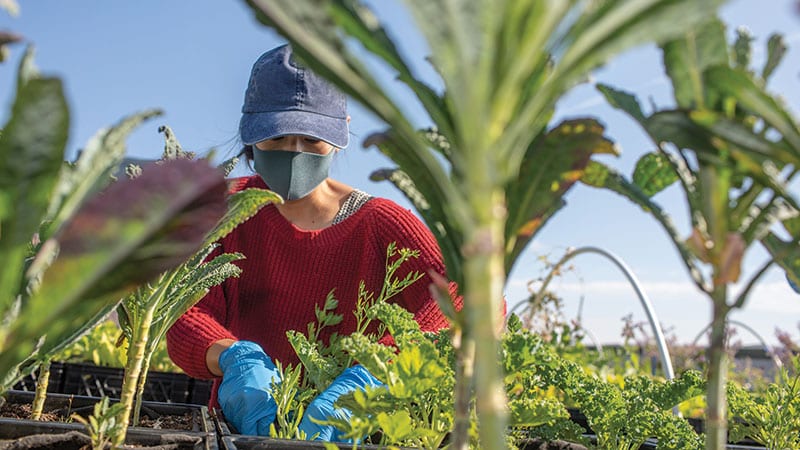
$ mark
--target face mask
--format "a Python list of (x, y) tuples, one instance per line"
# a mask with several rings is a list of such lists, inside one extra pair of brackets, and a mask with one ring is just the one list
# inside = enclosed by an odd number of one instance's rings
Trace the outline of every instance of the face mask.
[(276, 150), (262, 151), (254, 148), (254, 169), (262, 178), (272, 191), (276, 192), (286, 201), (295, 200), (305, 197), (328, 177), (330, 165), (334, 151), (330, 151), (327, 155), (292, 151)]

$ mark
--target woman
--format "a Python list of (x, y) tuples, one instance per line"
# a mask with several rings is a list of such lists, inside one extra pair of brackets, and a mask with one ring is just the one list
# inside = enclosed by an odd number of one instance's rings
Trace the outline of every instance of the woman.
[[(215, 379), (210, 405), (220, 405), (227, 419), (243, 434), (268, 435), (277, 407), (268, 393), (271, 384), (278, 381), (273, 359), (286, 365), (299, 363), (285, 335), (288, 330), (306, 331), (309, 323), (316, 321), (315, 306), (323, 304), (328, 293), (333, 289), (343, 321), (337, 326), (323, 328), (321, 338), (325, 340), (333, 333), (346, 336), (355, 330), (354, 310), (361, 280), (371, 292), (379, 292), (385, 276), (386, 248), (391, 243), (420, 252), (419, 257), (410, 259), (395, 276), (417, 271), (426, 275), (391, 300), (412, 312), (423, 330), (433, 331), (449, 326), (428, 290), (430, 270), (445, 276), (441, 253), (432, 234), (414, 214), (387, 199), (375, 198), (327, 176), (332, 156), (348, 145), (349, 123), (344, 95), (313, 73), (294, 63), (290, 46), (281, 46), (265, 53), (254, 63), (246, 93), (239, 127), (245, 155), (252, 161), (257, 175), (234, 180), (232, 192), (252, 187), (269, 188), (284, 197), (285, 203), (268, 205), (222, 240), (218, 252), (241, 252), (247, 257), (238, 263), (243, 273), (210, 290), (209, 294), (177, 321), (167, 334), (169, 355), (190, 377)], [(340, 440), (334, 428), (317, 425), (310, 418), (323, 419), (333, 414), (348, 414), (347, 410), (334, 410), (333, 403), (343, 393), (380, 383), (360, 365), (349, 368), (309, 405), (300, 427), (310, 439)]]

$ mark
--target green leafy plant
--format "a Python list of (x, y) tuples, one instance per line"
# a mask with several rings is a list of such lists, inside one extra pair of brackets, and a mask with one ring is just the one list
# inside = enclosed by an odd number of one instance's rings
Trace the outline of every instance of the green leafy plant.
[(124, 366), (125, 358), (124, 349), (119, 343), (121, 331), (118, 325), (113, 320), (105, 320), (94, 327), (69, 346), (52, 356), (52, 361), (75, 363), (87, 362), (99, 366), (120, 368)]
[[(121, 162), (125, 152), (124, 138), (142, 121), (159, 114), (156, 110), (128, 117), (109, 129), (104, 129), (97, 132), (81, 152), (74, 162), (62, 163), (53, 193), (50, 197), (46, 215), (42, 220), (39, 231), (34, 237), (32, 253), (38, 251), (37, 247), (50, 236), (62, 228), (67, 221), (71, 220), (80, 206), (107, 186), (113, 179), (113, 173)], [(39, 367), (36, 395), (32, 410), (32, 418), (37, 419), (41, 414), (48, 383), (50, 362), (55, 354), (61, 352), (107, 317), (114, 305), (109, 303), (62, 340), (53, 342), (50, 346), (45, 345), (25, 363), (25, 371), (29, 372)], [(28, 53), (22, 64), (26, 71), (36, 72), (32, 67), (32, 53)], [(38, 282), (39, 274), (32, 272), (28, 274), (32, 288)], [(42, 272), (48, 263), (45, 259), (35, 271)]]
[[(238, 253), (212, 254), (217, 246), (217, 242), (241, 223), (251, 217), (266, 204), (281, 201), (280, 197), (271, 191), (260, 189), (248, 189), (229, 197), (225, 214), (205, 236), (200, 250), (179, 265), (162, 273), (152, 282), (144, 283), (122, 300), (117, 310), (120, 325), (128, 341), (128, 348), (120, 401), (124, 406), (118, 420), (126, 427), (131, 419), (135, 426), (138, 422), (143, 394), (152, 356), (168, 330), (180, 316), (206, 295), (209, 289), (230, 277), (239, 275), (240, 270), (233, 262), (245, 256)], [(165, 164), (177, 160), (191, 160), (195, 155), (184, 151), (169, 127), (160, 127), (165, 136), (165, 148), (161, 162)], [(124, 438), (124, 434), (117, 437), (115, 444), (119, 446)], [(151, 168), (146, 168), (139, 177), (145, 176)], [(231, 168), (232, 164), (223, 163), (224, 167)]]
[(571, 361), (561, 360), (554, 370), (543, 371), (547, 381), (564, 392), (572, 403), (576, 404), (586, 416), (590, 427), (596, 434), (599, 447), (605, 449), (637, 449), (649, 438), (657, 438), (658, 448), (673, 449), (696, 449), (703, 446), (703, 438), (696, 434), (687, 420), (673, 414), (672, 408), (680, 403), (702, 394), (706, 383), (699, 371), (687, 371), (670, 381), (665, 381), (646, 376), (625, 377), (623, 385), (611, 383), (583, 371), (581, 367)]
[[(332, 419), (326, 423), (338, 427), (346, 436), (356, 439), (369, 435), (376, 444), (431, 449), (439, 449), (450, 435), (455, 417), (452, 399), (455, 386), (455, 351), (449, 329), (434, 333), (421, 331), (412, 314), (397, 305), (385, 302), (380, 295), (377, 302), (361, 302), (357, 315), (373, 322), (381, 322), (393, 339), (394, 347), (387, 347), (381, 340), (381, 334), (359, 331), (332, 341), (332, 345), (309, 347), (308, 340), (295, 333), (289, 333), (309, 377), (323, 373), (330, 367), (340, 368), (341, 361), (358, 361), (386, 385), (341, 397), (336, 404), (352, 410), (353, 416), (348, 419)], [(536, 374), (539, 364), (548, 359), (554, 360), (555, 354), (546, 352), (547, 345), (536, 336), (521, 328), (517, 319), (510, 327), (513, 331), (503, 335), (503, 358), (508, 374), (504, 382), (508, 395), (513, 431), (508, 433), (509, 439), (521, 439), (525, 432), (543, 426), (549, 426), (553, 437), (567, 437), (580, 441), (580, 430), (568, 420), (567, 411), (558, 398), (547, 394), (547, 388)], [(273, 435), (283, 437), (298, 437), (295, 423), (305, 404), (319, 391), (313, 382), (307, 389), (299, 388), (295, 375), (286, 386), (286, 379), (274, 392), (279, 405), (278, 423), (288, 427), (282, 432), (279, 428)], [(324, 321), (333, 316), (334, 303), (329, 296), (325, 314), (318, 314), (318, 321)], [(387, 252), (387, 267), (397, 269), (391, 258), (398, 251), (390, 247)], [(403, 285), (392, 280), (390, 269), (384, 286)], [(472, 446), (477, 447), (477, 430), (471, 426)], [(317, 326), (309, 326), (309, 332), (320, 330)], [(284, 400), (294, 397), (295, 403)], [(326, 383), (331, 379), (321, 376)], [(323, 381), (319, 389), (327, 385)]]
[[(326, 327), (335, 325), (341, 322), (343, 315), (336, 313), (338, 303), (332, 290), (321, 305), (315, 308), (316, 322), (309, 323), (305, 334), (295, 331), (287, 331), (287, 337), (299, 358), (301, 364), (295, 367), (289, 366), (285, 368), (279, 365), (282, 382), (274, 387), (272, 393), (278, 405), (276, 424), (271, 431), (271, 436), (285, 438), (304, 438), (297, 428), (305, 407), (316, 395), (326, 389), (330, 383), (344, 368), (352, 365), (355, 356), (345, 350), (349, 338), (334, 333), (326, 343), (320, 339), (320, 332)], [(405, 261), (419, 256), (419, 252), (404, 248), (398, 249), (393, 242), (386, 249), (386, 274), (379, 294), (367, 290), (362, 282), (360, 286), (355, 310), (346, 313), (356, 315), (356, 330), (353, 335), (372, 343), (385, 350), (390, 348), (378, 343), (384, 336), (387, 327), (382, 323), (375, 323), (376, 316), (370, 312), (375, 305), (383, 304), (411, 284), (420, 279), (422, 275), (417, 272), (410, 272), (402, 279), (394, 277), (397, 271)]]
[[(665, 70), (672, 83), (677, 107), (653, 112), (647, 116), (633, 95), (604, 85), (598, 86), (610, 104), (628, 113), (653, 140), (657, 151), (645, 155), (638, 161), (631, 182), (596, 161), (592, 163), (583, 178), (584, 183), (618, 192), (632, 200), (657, 219), (675, 245), (693, 281), (708, 297), (713, 305), (708, 364), (707, 449), (723, 449), (726, 441), (725, 390), (728, 359), (725, 351), (726, 321), (731, 310), (743, 307), (753, 286), (776, 260), (795, 271), (800, 265), (797, 248), (800, 234), (795, 226), (789, 242), (781, 242), (767, 233), (777, 221), (797, 214), (798, 204), (786, 187), (796, 174), (800, 163), (800, 127), (778, 98), (765, 90), (766, 82), (786, 52), (781, 37), (776, 35), (769, 39), (767, 61), (759, 73), (750, 69), (751, 37), (741, 28), (735, 43), (729, 47), (726, 41), (724, 24), (716, 18), (662, 46)], [(676, 182), (682, 189), (691, 222), (691, 237), (680, 237), (669, 216), (651, 197)], [(762, 240), (775, 255), (741, 282), (745, 288), (734, 297), (730, 292), (731, 284), (740, 280), (744, 255), (752, 243)]]
[[(296, 331), (287, 331), (287, 337), (305, 369), (305, 378), (321, 393), (341, 371), (353, 364), (354, 358), (343, 350), (342, 336), (336, 335), (332, 336), (329, 342), (321, 342), (318, 337), (322, 328), (341, 322), (341, 315), (334, 313), (338, 303), (332, 290), (328, 295), (322, 308), (315, 307), (317, 322), (309, 324), (306, 335)], [(405, 261), (420, 256), (418, 251), (403, 248), (399, 249), (392, 242), (386, 249), (386, 271), (380, 294), (376, 296), (374, 292), (367, 291), (363, 282), (360, 284), (356, 308), (352, 313), (356, 316), (356, 327), (355, 334), (371, 338), (383, 336), (385, 328), (382, 324), (370, 330), (374, 317), (367, 314), (371, 306), (385, 302), (422, 277), (419, 272), (410, 272), (402, 279), (397, 279), (394, 274)]]
[[(577, 364), (559, 356), (554, 346), (522, 327), (517, 317), (512, 315), (507, 331), (502, 336), (502, 359), (505, 371), (504, 390), (509, 401), (510, 425), (507, 436), (517, 443), (526, 438), (568, 439), (573, 442), (587, 442), (581, 435), (587, 431), (570, 421), (565, 403), (577, 405), (586, 415), (591, 428), (596, 434), (599, 448), (627, 450), (638, 449), (649, 438), (657, 438), (659, 449), (695, 449), (702, 446), (703, 437), (697, 434), (686, 420), (673, 414), (672, 407), (704, 393), (705, 382), (699, 371), (686, 371), (676, 379), (665, 381), (645, 376), (626, 377), (623, 384), (615, 384), (585, 371)], [(371, 307), (370, 314), (385, 322), (397, 345), (397, 352), (355, 334), (344, 339), (344, 348), (381, 380), (386, 380), (386, 386), (355, 393), (341, 398), (339, 403), (355, 412), (351, 420), (333, 420), (329, 422), (351, 437), (380, 434), (382, 440), (378, 444), (431, 449), (439, 448), (451, 430), (454, 413), (451, 397), (455, 387), (454, 352), (448, 332), (422, 333), (411, 315), (395, 305), (381, 303)], [(474, 439), (470, 446), (480, 449), (480, 444)], [(562, 392), (563, 399), (552, 388)]]
[[(353, 420), (332, 420), (331, 423), (351, 437), (358, 437), (382, 431), (382, 445), (391, 444), (417, 448), (434, 449), (439, 448), (452, 427), (453, 417), (452, 393), (454, 388), (454, 371), (448, 354), (435, 346), (435, 338), (422, 332), (410, 313), (392, 304), (378, 303), (368, 311), (371, 316), (385, 323), (397, 346), (397, 352), (360, 334), (350, 335), (343, 340), (344, 349), (379, 379), (385, 382), (385, 386), (356, 393), (351, 396), (340, 398), (339, 402), (353, 411)], [(446, 334), (442, 331), (441, 338), (447, 340)]]
[(91, 441), (92, 450), (105, 450), (114, 442), (117, 436), (124, 433), (125, 426), (118, 421), (119, 412), (124, 408), (124, 404), (116, 403), (110, 406), (108, 397), (103, 397), (100, 401), (94, 405), (93, 414), (86, 418), (78, 414), (72, 414), (70, 418), (84, 425)]
[[(502, 372), (497, 360), (503, 283), (518, 255), (539, 229), (563, 204), (562, 197), (580, 175), (592, 155), (616, 151), (595, 119), (572, 119), (552, 126), (548, 122), (560, 97), (615, 54), (641, 43), (673, 37), (713, 12), (719, 1), (665, 0), (600, 2), (564, 1), (559, 2), (474, 0), (405, 2), (431, 52), (429, 59), (444, 87), (437, 90), (416, 77), (411, 65), (368, 6), (360, 1), (339, 0), (321, 3), (313, 0), (248, 0), (260, 20), (288, 38), (298, 56), (314, 70), (331, 80), (390, 127), (388, 131), (372, 136), (364, 144), (375, 145), (400, 167), (375, 172), (375, 177), (392, 181), (413, 202), (437, 238), (443, 252), (449, 278), (459, 284), (464, 300), (464, 309), (452, 317), (455, 326), (461, 329), (456, 380), (463, 385), (456, 390), (457, 419), (451, 446), (459, 450), (467, 445), (471, 404), (478, 410), (482, 446), (488, 450), (503, 448), (508, 417), (502, 386)], [(422, 105), (433, 125), (419, 133), (390, 94), (396, 87), (381, 87), (364, 53), (386, 64)], [(474, 389), (476, 402), (470, 401)]]
[[(113, 320), (108, 319), (98, 324), (69, 346), (53, 356), (52, 361), (68, 363), (87, 363), (105, 367), (123, 368), (127, 359), (127, 339), (120, 339), (124, 336), (118, 324)], [(182, 373), (181, 369), (175, 365), (168, 356), (165, 341), (161, 340), (157, 345), (150, 361), (150, 370), (174, 373)]]
[[(72, 342), (105, 316), (124, 295), (161, 272), (177, 264), (196, 251), (205, 232), (212, 227), (224, 210), (225, 182), (220, 173), (200, 162), (178, 161), (159, 167), (140, 179), (108, 185), (114, 160), (124, 154), (124, 141), (129, 132), (142, 121), (160, 112), (150, 111), (132, 116), (99, 133), (89, 142), (76, 163), (63, 163), (70, 117), (59, 79), (40, 75), (33, 65), (33, 51), (29, 47), (18, 72), (17, 91), (9, 119), (0, 137), (0, 257), (4, 262), (0, 275), (0, 310), (4, 319), (0, 325), (0, 393), (66, 343)], [(194, 224), (188, 229), (179, 225), (186, 223)]]
[(272, 386), (271, 394), (277, 404), (276, 421), (270, 425), (270, 436), (276, 438), (306, 440), (305, 434), (299, 430), (299, 425), (302, 419), (305, 408), (311, 400), (316, 391), (307, 387), (303, 382), (302, 371), (302, 365), (284, 368), (278, 360), (275, 367), (280, 375), (281, 382)]
[[(780, 218), (783, 229), (783, 233), (776, 232), (779, 230), (773, 230), (762, 239), (761, 242), (779, 266), (785, 270), (787, 277), (795, 283), (800, 286), (800, 215), (795, 211), (793, 215), (789, 214), (785, 214)], [(788, 236), (788, 238), (781, 236)]]
[(731, 417), (738, 419), (731, 422), (730, 429), (731, 440), (735, 442), (748, 437), (770, 449), (789, 449), (800, 448), (800, 357), (793, 357), (791, 367), (780, 368), (777, 383), (770, 383), (765, 392), (760, 395), (754, 395), (733, 383), (728, 383), (728, 404)]
[[(449, 441), (456, 417), (452, 397), (456, 387), (456, 332), (444, 329), (436, 333), (422, 332), (410, 312), (387, 301), (361, 302), (356, 315), (374, 323), (379, 321), (393, 338), (394, 346), (385, 346), (380, 334), (358, 331), (350, 335), (333, 338), (327, 345), (316, 338), (325, 324), (336, 324), (342, 317), (335, 312), (337, 303), (331, 292), (317, 312), (317, 322), (309, 325), (306, 337), (296, 332), (287, 333), (301, 361), (306, 379), (301, 376), (299, 367), (280, 369), (284, 379), (272, 392), (278, 404), (278, 417), (271, 436), (303, 439), (296, 427), (305, 407), (333, 378), (325, 373), (339, 373), (344, 361), (358, 361), (385, 384), (339, 397), (336, 406), (348, 408), (353, 414), (348, 420), (331, 418), (326, 423), (336, 427), (347, 437), (358, 439), (369, 435), (368, 442), (379, 445), (437, 449)], [(500, 355), (505, 375), (503, 382), (510, 418), (504, 439), (512, 448), (528, 439), (564, 440), (587, 443), (584, 429), (570, 420), (566, 405), (578, 407), (586, 413), (592, 431), (596, 432), (600, 449), (636, 449), (649, 438), (657, 438), (660, 449), (695, 449), (702, 446), (703, 437), (697, 434), (685, 419), (672, 413), (674, 406), (701, 396), (706, 383), (699, 371), (688, 371), (669, 381), (638, 375), (625, 377), (619, 382), (612, 382), (559, 355), (561, 346), (550, 343), (524, 326), (518, 316), (511, 315), (501, 340), (502, 350)], [(387, 251), (387, 268), (394, 269), (407, 253), (390, 247)], [(476, 427), (471, 424), (469, 446), (481, 449)], [(403, 285), (392, 279), (393, 270), (389, 270), (384, 286)]]

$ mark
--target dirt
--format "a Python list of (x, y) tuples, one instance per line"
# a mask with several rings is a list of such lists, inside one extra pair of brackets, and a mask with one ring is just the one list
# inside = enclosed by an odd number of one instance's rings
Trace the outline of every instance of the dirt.
[[(147, 428), (192, 431), (194, 424), (194, 417), (191, 412), (181, 415), (167, 415), (144, 412), (141, 417), (138, 426)], [(31, 405), (7, 402), (0, 407), (0, 417), (20, 419), (29, 419), (31, 415)], [(66, 422), (72, 422), (72, 419), (61, 409), (49, 411), (43, 411), (40, 421)]]
[[(19, 404), (7, 402), (0, 407), (0, 417), (20, 419), (30, 419), (32, 409), (30, 404)], [(58, 421), (63, 422), (68, 421), (62, 416), (52, 412), (43, 412), (39, 420), (46, 421)]]
[[(161, 443), (148, 445), (134, 444), (129, 444), (119, 447), (120, 449), (151, 450), (177, 450), (195, 448), (200, 438), (195, 435), (182, 434), (183, 431), (191, 431), (195, 429), (195, 415), (190, 411), (185, 414), (170, 415), (166, 414), (160, 414), (143, 407), (143, 412), (138, 427), (170, 431), (174, 431), (160, 437)], [(76, 431), (70, 431), (59, 433), (32, 434), (13, 439), (0, 439), (0, 450), (90, 450), (92, 446), (89, 438), (84, 432)], [(31, 412), (31, 403), (21, 403), (5, 402), (0, 408), (0, 418), (17, 419), (29, 419)], [(83, 415), (91, 413), (91, 408), (82, 408), (66, 411), (62, 408), (43, 412), (40, 421), (55, 422), (74, 422), (69, 416), (76, 411)]]

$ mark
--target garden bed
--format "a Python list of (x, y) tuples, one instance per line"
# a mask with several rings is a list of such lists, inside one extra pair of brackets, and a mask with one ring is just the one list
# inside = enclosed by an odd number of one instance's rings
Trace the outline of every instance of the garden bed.
[[(34, 393), (19, 391), (9, 391), (3, 397), (5, 401), (0, 408), (0, 450), (23, 448), (43, 449), (48, 448), (59, 449), (79, 448), (86, 443), (88, 436), (83, 425), (71, 421), (71, 414), (77, 414), (86, 417), (90, 415), (94, 406), (101, 398), (60, 394), (48, 394), (45, 402), (43, 420), (29, 420), (25, 415), (29, 414)], [(125, 444), (142, 448), (188, 450), (218, 450), (219, 446), (214, 423), (210, 417), (207, 407), (198, 405), (154, 402), (143, 402), (140, 426), (128, 427)]]
[[(211, 414), (219, 435), (221, 450), (297, 450), (301, 449), (318, 450), (323, 450), (327, 448), (324, 443), (308, 441), (280, 439), (236, 434), (236, 430), (225, 420), (221, 411), (214, 409)], [(548, 442), (537, 439), (527, 439), (517, 443), (520, 450), (587, 450), (586, 446), (562, 441)], [(371, 450), (383, 449), (384, 447), (373, 445), (359, 445), (358, 449)], [(352, 444), (338, 444), (339, 449), (353, 449)]]
[[(594, 432), (589, 425), (586, 416), (578, 410), (573, 408), (569, 408), (570, 419), (585, 429), (590, 434), (586, 435), (591, 439), (593, 444), (596, 444), (595, 436)], [(747, 439), (740, 442), (726, 444), (726, 450), (763, 450), (766, 448), (751, 440)], [(687, 418), (687, 420), (697, 433), (705, 433), (705, 422), (701, 419), (691, 418)], [(657, 449), (657, 441), (649, 438), (639, 450), (650, 450)]]

